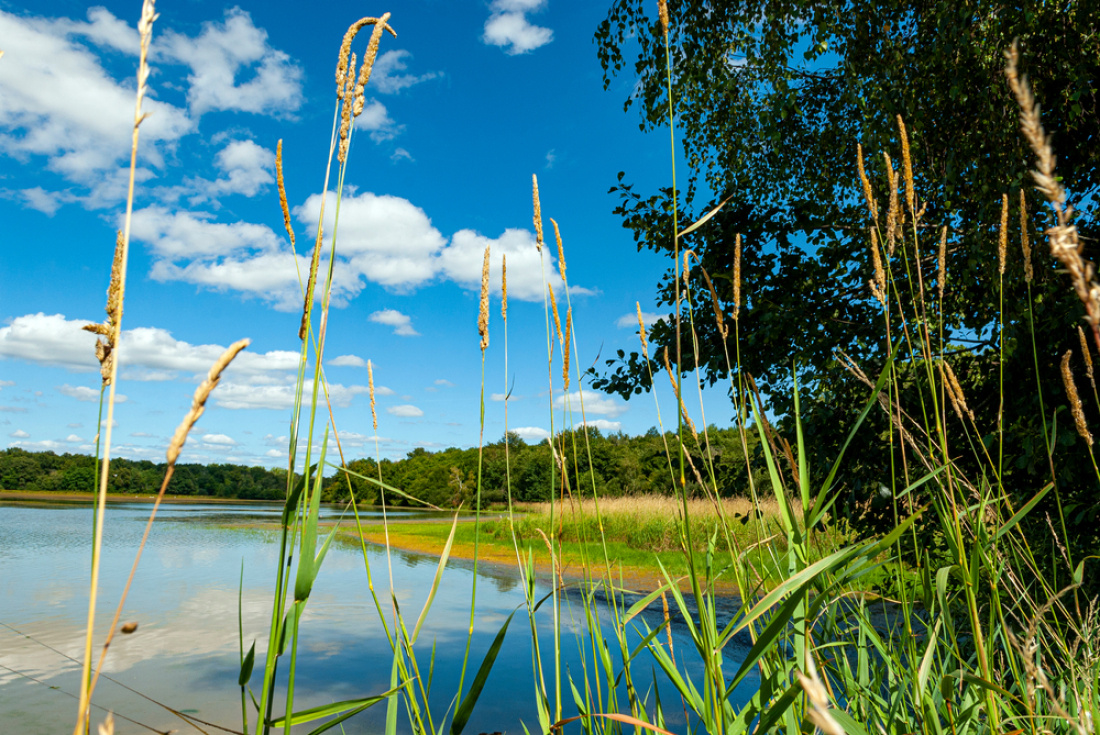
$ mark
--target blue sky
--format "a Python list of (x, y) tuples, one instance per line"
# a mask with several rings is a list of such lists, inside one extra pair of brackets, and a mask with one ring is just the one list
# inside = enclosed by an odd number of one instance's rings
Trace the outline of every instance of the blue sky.
[[(543, 213), (561, 225), (581, 366), (637, 345), (635, 302), (654, 319), (653, 287), (670, 262), (638, 251), (613, 211), (617, 199), (607, 192), (621, 169), (645, 192), (671, 181), (667, 132), (643, 135), (636, 110), (622, 111), (635, 79), (624, 74), (605, 92), (592, 34), (607, 10), (602, 3), (555, 0), (409, 0), (378, 7), (357, 4), (162, 2), (154, 29), (148, 119), (141, 128), (138, 181), (121, 352), (115, 455), (158, 460), (202, 373), (227, 344), (246, 336), (253, 344), (229, 371), (191, 437), (182, 461), (281, 465), (285, 460), (301, 301), (294, 260), (282, 224), (272, 166), (276, 141), (284, 139), (284, 164), (300, 259), (307, 257), (316, 224), (335, 100), (334, 73), (341, 36), (357, 17), (389, 10), (397, 38), (385, 36), (353, 138), (338, 243), (335, 298), (324, 359), (337, 421), (349, 456), (374, 455), (365, 360), (374, 362), (381, 455), (397, 458), (417, 447), (476, 446), (481, 365), (476, 323), (482, 251), (492, 246), (495, 289), (486, 366), (486, 439), (497, 440), (505, 430), (503, 394), (514, 379), (508, 426), (534, 442), (551, 429), (549, 404), (565, 407), (559, 364), (548, 377), (542, 277), (532, 227), (531, 174), (539, 177)], [(116, 229), (124, 211), (140, 2), (87, 5), (56, 0), (29, 5), (0, 1), (0, 214), (4, 239), (0, 266), (0, 445), (88, 453), (94, 440), (99, 379), (92, 338), (79, 326), (102, 319)], [(585, 393), (586, 417), (602, 429), (637, 434), (658, 423), (653, 397), (620, 398)], [(500, 253), (509, 260), (509, 337), (507, 374), (498, 294)], [(707, 422), (728, 424), (730, 411), (722, 390), (706, 398)], [(661, 387), (663, 418), (676, 421), (670, 392)], [(551, 282), (559, 279), (556, 253), (550, 251)], [(370, 31), (362, 33), (353, 47), (361, 56)], [(569, 403), (579, 412), (574, 378)]]

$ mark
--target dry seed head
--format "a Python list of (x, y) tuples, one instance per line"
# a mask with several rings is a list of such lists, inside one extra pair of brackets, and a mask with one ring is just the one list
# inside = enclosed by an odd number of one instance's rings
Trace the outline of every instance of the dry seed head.
[(1014, 41), (1006, 54), (1007, 63), (1005, 71), (1007, 79), (1019, 106), (1021, 127), (1024, 134), (1037, 158), (1037, 170), (1032, 172), (1038, 188), (1054, 206), (1062, 225), (1064, 214), (1062, 207), (1066, 197), (1064, 190), (1054, 177), (1055, 160), (1049, 138), (1045, 133), (1040, 121), (1040, 111), (1026, 78), (1018, 75), (1018, 43)]
[(670, 362), (668, 349), (666, 346), (663, 351), (663, 361), (671, 383), (674, 394), (678, 404), (681, 415), (697, 443), (699, 441), (696, 429), (687, 411), (681, 396), (679, 386), (676, 380), (675, 374), (672, 369)]
[[(312, 257), (309, 277), (307, 283), (302, 316), (298, 335), (300, 340), (305, 340), (308, 330), (310, 313), (313, 299), (313, 295), (319, 263), (319, 259), (323, 240), (323, 229), (319, 224), (317, 237)], [(320, 219), (323, 223), (323, 201), (322, 204), (322, 216)]]
[(506, 254), (502, 254), (502, 296), (501, 315), (503, 320), (506, 321), (507, 317), (507, 279), (506, 258)]
[(367, 366), (368, 368), (368, 382), (370, 402), (373, 426), (376, 435), (377, 435), (378, 423), (376, 408), (375, 390), (374, 386), (372, 361), (368, 360)]
[(641, 318), (641, 304), (635, 301), (634, 305), (638, 310), (638, 337), (641, 341), (641, 353), (646, 356), (646, 361), (649, 362), (649, 339), (646, 335), (646, 320)]
[(1025, 279), (1029, 284), (1033, 279), (1033, 271), (1028, 231), (1028, 221), (1025, 189), (1020, 189), (1020, 217), (1021, 245), (1024, 259)]
[(339, 132), (339, 147), (337, 157), (340, 163), (345, 163), (350, 143), (349, 137), (351, 132), (352, 112), (354, 98), (351, 92), (351, 82), (354, 76), (356, 61), (356, 55), (352, 52), (348, 66), (349, 76), (345, 92), (341, 97), (341, 120)]
[(562, 240), (560, 234), (558, 223), (552, 218), (550, 218), (554, 230), (559, 260), (559, 270), (563, 281), (567, 283), (566, 274), (566, 262), (564, 257)]
[(1078, 434), (1084, 439), (1090, 447), (1094, 444), (1093, 438), (1086, 425), (1082, 405), (1075, 384), (1070, 366), (1070, 360), (1073, 350), (1067, 350), (1061, 360), (1061, 371), (1064, 385)]
[(865, 172), (862, 148), (861, 144), (857, 144), (857, 167), (862, 186), (865, 199), (870, 213), (876, 224), (878, 220), (878, 208), (877, 203), (874, 197), (870, 182)]
[(564, 341), (556, 297), (552, 285), (548, 283), (548, 287), (557, 334), (559, 342), (563, 342)]
[(715, 289), (707, 271), (702, 267), (700, 268), (712, 299), (712, 304), (714, 311), (719, 332), (724, 341), (728, 336), (728, 329), (725, 325), (724, 320), (724, 316)]
[(568, 391), (570, 384), (571, 333), (571, 305), (567, 310), (565, 322), (565, 330), (563, 352), (563, 390)]
[(938, 252), (937, 273), (937, 285), (939, 298), (942, 303), (946, 280), (947, 273), (946, 269), (947, 237), (948, 229), (946, 225), (941, 228), (941, 238)]
[(667, 0), (657, 0), (658, 4), (658, 10), (659, 20), (663, 34), (667, 37), (669, 30), (669, 15), (667, 5)]
[(741, 302), (741, 234), (736, 234), (735, 239), (734, 264), (733, 273), (733, 318), (736, 322), (739, 317), (740, 306)]
[(277, 184), (280, 202), (280, 206), (284, 217), (284, 225), (289, 237), (292, 249), (295, 250), (295, 237), (291, 221), (285, 187), (285, 182), (282, 161), (282, 151), (283, 141), (281, 138), (277, 144), (275, 163), (277, 179)]
[(830, 713), (828, 694), (819, 676), (812, 656), (807, 656), (807, 664), (808, 676), (796, 671), (800, 684), (807, 695), (812, 707), (806, 714), (807, 719), (826, 735), (845, 735), (845, 731)]
[(490, 246), (486, 246), (484, 253), (481, 284), (479, 318), (478, 321), (478, 329), (480, 337), (480, 349), (484, 353), (488, 346), (489, 342), (488, 322), (489, 312), (489, 282), (490, 260)]
[[(382, 15), (375, 24), (362, 63), (354, 91), (355, 99), (353, 112), (356, 117), (362, 112), (364, 104), (364, 95), (365, 87), (369, 80), (383, 33), (388, 30), (395, 39), (397, 35), (387, 22), (391, 14), (387, 12)], [(349, 77), (353, 72), (349, 71)]]
[(949, 394), (954, 405), (956, 412), (960, 414), (960, 420), (964, 411), (969, 416), (972, 422), (976, 421), (973, 413), (969, 408), (966, 402), (964, 393), (949, 362), (945, 361), (943, 363), (946, 370), (948, 380)]
[(1082, 354), (1086, 364), (1086, 373), (1090, 383), (1094, 383), (1094, 374), (1092, 357), (1084, 331), (1079, 325), (1077, 329)]
[(536, 248), (541, 251), (543, 243), (543, 231), (541, 209), (537, 179), (537, 175), (532, 174), (533, 192), (533, 210), (534, 208), (533, 222), (536, 233)]
[(889, 206), (887, 216), (887, 239), (888, 255), (892, 256), (896, 246), (898, 228), (900, 227), (900, 219), (901, 213), (897, 193), (899, 178), (895, 172), (889, 155), (884, 153), (889, 191)]
[(876, 299), (885, 307), (885, 288), (886, 284), (885, 273), (883, 265), (878, 241), (876, 228), (872, 227), (870, 230), (871, 248), (874, 271), (874, 279), (871, 283), (871, 290)]
[(380, 24), (396, 38), (396, 33), (386, 23), (389, 17), (389, 13), (385, 13), (381, 18), (367, 17), (361, 18), (350, 26), (343, 37), (339, 53), (338, 64), (336, 72), (337, 98), (343, 100), (345, 95), (345, 90), (350, 88), (349, 77), (354, 78), (354, 74), (348, 72), (348, 59), (352, 42), (360, 30), (367, 25), (376, 25)]
[(902, 116), (899, 114), (897, 118), (902, 147), (904, 173), (906, 184), (906, 199), (908, 207), (916, 220), (916, 204), (914, 184), (913, 169), (911, 161), (909, 140), (907, 132)]
[(999, 233), (998, 246), (998, 271), (1001, 276), (1005, 273), (1006, 263), (1007, 241), (1007, 232), (1009, 207), (1008, 194), (1002, 194), (1002, 206)]
[(250, 340), (242, 339), (229, 347), (218, 359), (211, 368), (206, 379), (199, 385), (194, 394), (192, 405), (190, 410), (176, 430), (170, 442), (166, 455), (169, 466), (174, 465), (185, 442), (189, 432), (202, 414), (206, 403), (212, 390), (217, 386), (222, 373), (237, 355), (241, 351), (250, 344)]
[(115, 731), (113, 712), (109, 712), (103, 722), (98, 725), (98, 731), (99, 735), (114, 735)]

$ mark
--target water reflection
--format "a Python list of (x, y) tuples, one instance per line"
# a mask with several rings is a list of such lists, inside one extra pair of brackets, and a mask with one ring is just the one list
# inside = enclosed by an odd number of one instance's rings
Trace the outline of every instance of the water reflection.
[[(237, 730), (240, 726), (238, 592), (247, 648), (255, 640), (261, 669), (278, 551), (278, 534), (238, 525), (279, 518), (279, 504), (163, 506), (122, 617), (140, 623), (134, 635), (116, 637), (105, 668), (107, 675), (155, 700)], [(27, 734), (64, 732), (72, 723), (76, 703), (64, 694), (79, 692), (79, 659), (83, 646), (92, 516), (90, 506), (0, 503), (0, 622), (9, 627), (0, 627), (0, 707), (7, 731)], [(330, 550), (302, 620), (295, 709), (388, 690), (392, 656), (369, 590), (360, 547), (337, 545)], [(451, 708), (468, 629), (473, 563), (457, 560), (450, 563), (416, 649), (425, 666), (436, 646), (432, 707), (437, 716)], [(522, 731), (521, 721), (537, 729), (533, 690), (530, 629), (520, 612), (466, 732)], [(122, 589), (150, 506), (122, 503), (109, 506), (97, 618), (100, 642)], [(368, 561), (376, 590), (388, 610), (390, 564), (394, 575), (394, 598), (410, 624), (419, 615), (435, 573), (438, 559), (396, 551), (388, 561), (383, 551), (368, 547)], [(484, 562), (479, 565), (477, 617), (470, 667), (475, 670), (506, 617), (524, 601), (514, 569)], [(118, 734), (174, 729), (184, 733), (196, 731), (169, 713), (109, 680), (100, 682), (95, 702), (141, 724), (119, 720)], [(384, 705), (346, 722), (346, 733), (378, 732), (384, 725)], [(573, 594), (565, 596), (563, 629), (585, 632), (582, 599)], [(578, 641), (569, 640), (563, 648), (564, 671), (579, 681), (584, 671)], [(546, 605), (536, 625), (549, 642), (553, 623)], [(662, 621), (658, 609), (650, 624)], [(667, 713), (675, 730), (675, 712)], [(676, 644), (688, 651), (689, 640)], [(340, 509), (327, 509), (331, 519)], [(262, 671), (252, 681), (258, 688)]]

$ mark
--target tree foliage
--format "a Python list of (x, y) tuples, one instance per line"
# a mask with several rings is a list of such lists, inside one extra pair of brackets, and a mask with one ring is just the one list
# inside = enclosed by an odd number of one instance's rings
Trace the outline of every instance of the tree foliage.
[[(734, 313), (732, 272), (735, 235), (743, 237), (742, 290), (738, 328), (725, 345), (716, 324), (697, 318), (698, 362), (710, 382), (725, 381), (736, 334), (744, 369), (758, 377), (777, 415), (790, 415), (792, 368), (805, 386), (803, 420), (822, 463), (833, 454), (867, 389), (837, 364), (843, 351), (874, 376), (887, 359), (880, 307), (866, 285), (873, 276), (869, 232), (873, 223), (856, 164), (860, 145), (883, 226), (890, 193), (885, 154), (902, 170), (900, 117), (910, 140), (921, 250), (912, 250), (913, 216), (903, 223), (910, 247), (891, 248), (898, 291), (923, 293), (930, 304), (936, 300), (939, 233), (947, 227), (943, 312), (930, 308), (924, 317), (933, 331), (942, 327), (981, 427), (995, 427), (999, 406), (1000, 342), (1004, 343), (1006, 474), (1022, 493), (1042, 486), (1055, 466), (1083, 525), (1096, 479), (1074, 434), (1058, 433), (1053, 464), (1046, 455), (1027, 315), (1028, 293), (1020, 251), (1019, 190), (1031, 198), (1029, 240), (1038, 247), (1032, 295), (1039, 366), (1047, 412), (1065, 403), (1057, 366), (1062, 352), (1076, 344), (1082, 308), (1042, 247), (1042, 233), (1053, 221), (1049, 211), (1031, 196), (1031, 154), (1019, 132), (1018, 110), (1004, 80), (1004, 51), (1018, 37), (1024, 66), (1037, 95), (1084, 242), (1093, 247), (1100, 176), (1100, 105), (1100, 5), (1069, 0), (1002, 2), (795, 0), (790, 2), (670, 0), (671, 82), (677, 134), (689, 170), (675, 203), (681, 228), (728, 197), (730, 202), (709, 222), (680, 241), (680, 250), (691, 248), (712, 277), (726, 315)], [(607, 86), (630, 62), (637, 83), (625, 106), (638, 108), (644, 130), (668, 125), (665, 47), (654, 4), (646, 0), (616, 0), (595, 36)], [(639, 193), (623, 172), (612, 190), (620, 196), (617, 211), (641, 248), (673, 253), (672, 188)], [(625, 397), (649, 388), (649, 373), (662, 365), (623, 351), (594, 384)], [(1012, 229), (1002, 305), (999, 298), (998, 227), (1003, 194), (1009, 195)], [(880, 479), (890, 456), (873, 448), (861, 453), (851, 470), (855, 486)], [(676, 335), (671, 316), (653, 326), (652, 341), (674, 351)], [(675, 274), (671, 266), (657, 286), (658, 303), (675, 309)], [(708, 297), (697, 270), (691, 281), (698, 315), (706, 314)], [(685, 371), (697, 363), (686, 332), (680, 345)], [(885, 432), (885, 417), (879, 416), (870, 431)], [(918, 262), (924, 282), (915, 283)], [(991, 447), (990, 434), (977, 439)]]

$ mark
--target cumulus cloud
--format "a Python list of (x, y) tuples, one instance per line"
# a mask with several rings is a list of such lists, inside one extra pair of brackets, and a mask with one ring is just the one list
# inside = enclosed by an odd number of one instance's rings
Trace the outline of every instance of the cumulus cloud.
[(189, 202), (193, 206), (208, 201), (217, 202), (221, 197), (233, 194), (252, 197), (274, 182), (274, 152), (263, 147), (250, 140), (233, 140), (216, 154), (214, 164), (222, 175), (216, 179), (188, 178), (180, 191), (181, 195), (190, 190)]
[(624, 402), (606, 394), (595, 391), (585, 390), (581, 391), (573, 391), (566, 395), (558, 395), (555, 400), (555, 406), (563, 410), (567, 404), (577, 410), (581, 407), (582, 398), (585, 413), (589, 415), (602, 415), (614, 418), (625, 412), (629, 408)]
[(437, 379), (434, 381), (434, 385), (442, 387), (455, 387), (454, 383), (446, 379)]
[(350, 355), (342, 355), (332, 359), (327, 363), (331, 366), (336, 367), (366, 367), (367, 363), (360, 356)]
[(393, 327), (393, 334), (400, 336), (419, 336), (419, 334), (412, 326), (411, 321), (411, 317), (393, 309), (387, 309), (378, 311), (372, 313), (368, 318), (372, 322), (381, 324)]
[(30, 437), (30, 434), (22, 430), (17, 430), (10, 433), (9, 436), (13, 438), (17, 438), (19, 439), (26, 438)]
[[(0, 12), (0, 38), (4, 38), (5, 57), (0, 72), (0, 151), (24, 161), (33, 154), (48, 157), (47, 168), (74, 181), (102, 191), (89, 194), (87, 203), (94, 204), (119, 193), (115, 171), (129, 155), (134, 101), (132, 77), (119, 82), (106, 72), (96, 54), (78, 38), (82, 37), (127, 53), (137, 52), (136, 33), (103, 8), (89, 10), (87, 23)], [(157, 99), (151, 94), (145, 98), (145, 111), (152, 113), (142, 126), (143, 161), (157, 168), (163, 165), (164, 155), (181, 137), (193, 131), (196, 126), (185, 110)], [(28, 204), (54, 207), (61, 199), (33, 191)]]
[(410, 404), (403, 404), (401, 405), (391, 406), (386, 409), (389, 414), (399, 417), (419, 417), (424, 415), (424, 412), (419, 408)]
[(286, 53), (270, 46), (267, 41), (267, 32), (254, 25), (248, 13), (236, 7), (226, 11), (222, 23), (210, 22), (204, 23), (200, 34), (194, 38), (169, 30), (158, 39), (158, 55), (190, 66), (188, 102), (193, 114), (198, 115), (211, 111), (237, 111), (289, 115), (299, 108), (303, 99), (301, 84), (302, 72)]
[[(93, 352), (95, 336), (81, 329), (88, 321), (67, 319), (61, 314), (49, 315), (38, 313), (15, 318), (0, 330), (0, 359), (14, 359), (81, 372), (89, 372), (99, 370)], [(123, 331), (122, 342), (126, 348), (120, 351), (120, 366), (162, 379), (180, 379), (195, 380), (204, 376), (214, 362), (225, 351), (225, 346), (214, 344), (196, 345), (175, 339), (169, 331), (159, 328), (139, 327)], [(286, 350), (257, 351), (247, 350), (237, 356), (225, 373), (226, 377), (216, 393), (225, 394), (230, 385), (226, 381), (291, 390), (298, 363), (298, 352)], [(64, 394), (82, 400), (96, 400), (99, 394), (91, 388), (64, 385), (57, 389)]]
[(71, 434), (64, 440), (68, 443), (80, 443), (84, 442), (84, 439), (75, 434)]
[(236, 446), (237, 442), (230, 437), (224, 434), (204, 434), (202, 437), (202, 442), (213, 445), (230, 446)]
[[(71, 386), (66, 384), (57, 387), (58, 392), (64, 395), (83, 402), (91, 402), (98, 401), (100, 397), (100, 392), (92, 388), (85, 386)], [(127, 396), (116, 393), (115, 398), (115, 403), (121, 403), (127, 401)]]
[[(564, 297), (565, 287), (557, 268), (557, 260), (547, 247), (544, 261), (538, 253), (534, 233), (521, 229), (510, 228), (497, 238), (490, 238), (468, 229), (461, 230), (452, 237), (450, 245), (441, 252), (439, 258), (441, 272), (448, 278), (471, 290), (479, 290), (485, 247), (490, 247), (490, 284), (492, 294), (499, 295), (501, 291), (501, 257), (507, 255), (509, 298), (538, 302), (543, 300), (544, 280), (552, 285), (556, 294)], [(572, 286), (570, 292), (576, 295), (589, 295), (595, 292), (584, 287)]]
[(385, 94), (393, 94), (422, 82), (437, 78), (440, 75), (436, 72), (428, 72), (422, 75), (406, 74), (408, 66), (406, 60), (412, 58), (411, 52), (399, 49), (386, 52), (378, 56), (373, 67), (370, 86), (379, 92)]
[[(637, 332), (638, 320), (638, 316), (637, 311), (620, 316), (615, 323), (616, 327), (620, 329), (632, 328)], [(642, 319), (645, 324), (647, 329), (663, 317), (647, 312), (641, 312)]]
[[(218, 406), (228, 409), (262, 409), (285, 410), (294, 406), (295, 388), (294, 383), (274, 384), (255, 384), (240, 382), (223, 382), (212, 394), (213, 399)], [(369, 393), (369, 387), (358, 385), (346, 386), (335, 383), (327, 383), (328, 396), (334, 406), (345, 408), (350, 405), (355, 396)], [(306, 381), (305, 393), (312, 392), (312, 381)]]
[(602, 419), (591, 419), (581, 423), (585, 426), (590, 426), (598, 429), (602, 432), (608, 433), (619, 432), (621, 429), (621, 422)]
[(532, 24), (527, 18), (527, 13), (541, 10), (545, 5), (545, 0), (495, 0), (491, 5), (491, 14), (485, 23), (482, 39), (484, 43), (501, 47), (508, 55), (516, 55), (530, 52), (553, 41), (553, 33), (551, 29)]
[(364, 108), (361, 114), (355, 121), (356, 129), (363, 130), (369, 132), (371, 138), (376, 144), (391, 140), (404, 132), (405, 126), (397, 123), (390, 117), (385, 106), (377, 100), (371, 100)]
[(537, 443), (546, 440), (551, 435), (548, 431), (539, 427), (519, 427), (510, 429), (510, 431), (520, 436), (525, 441), (529, 443)]

